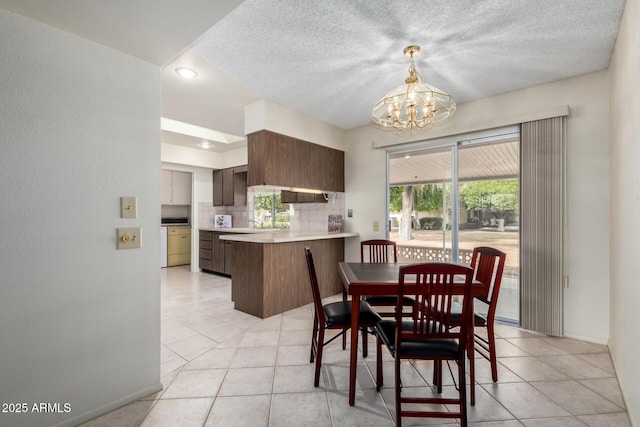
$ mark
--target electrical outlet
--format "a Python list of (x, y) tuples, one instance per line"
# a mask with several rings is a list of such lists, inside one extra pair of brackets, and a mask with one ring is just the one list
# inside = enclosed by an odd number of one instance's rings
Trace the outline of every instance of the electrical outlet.
[(132, 227), (128, 228), (117, 228), (117, 250), (130, 249), (141, 248), (141, 227)]
[(137, 218), (137, 197), (120, 197), (121, 207), (121, 218)]
[(377, 230), (378, 232), (380, 227), (379, 225), (379, 221), (373, 221), (373, 231), (377, 232)]

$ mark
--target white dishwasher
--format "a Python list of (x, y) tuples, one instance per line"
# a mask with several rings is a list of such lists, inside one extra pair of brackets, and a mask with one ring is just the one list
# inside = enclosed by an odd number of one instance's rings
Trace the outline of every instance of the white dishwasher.
[(161, 227), (160, 238), (161, 236), (161, 266), (162, 268), (167, 267), (167, 227)]

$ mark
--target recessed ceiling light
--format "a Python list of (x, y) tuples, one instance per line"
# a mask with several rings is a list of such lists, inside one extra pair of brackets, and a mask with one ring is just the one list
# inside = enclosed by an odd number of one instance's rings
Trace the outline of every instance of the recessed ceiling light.
[(176, 73), (182, 77), (188, 79), (195, 78), (198, 74), (195, 70), (187, 67), (177, 67), (175, 70)]
[(201, 147), (205, 149), (211, 148), (209, 147), (211, 146), (210, 143), (208, 141), (202, 141), (200, 144)]

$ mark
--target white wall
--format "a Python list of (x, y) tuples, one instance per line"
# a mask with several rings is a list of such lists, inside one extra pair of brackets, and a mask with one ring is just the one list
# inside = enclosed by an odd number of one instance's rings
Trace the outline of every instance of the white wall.
[(222, 168), (226, 168), (244, 165), (247, 165), (248, 161), (248, 156), (247, 147), (245, 146), (240, 148), (223, 152), (222, 155)]
[(640, 33), (638, 26), (640, 19), (640, 0), (627, 0), (623, 18), (610, 67), (610, 108), (611, 170), (611, 253), (610, 257), (611, 271), (611, 308), (610, 349), (620, 384), (633, 425), (640, 426), (640, 371), (637, 364), (640, 347), (638, 328), (640, 324), (640, 311), (637, 306), (640, 301), (640, 263), (638, 257), (640, 234), (640, 75)]
[(218, 169), (222, 168), (222, 155), (218, 153), (192, 148), (163, 143), (161, 145), (161, 158), (162, 162), (187, 165), (207, 168)]
[[(160, 70), (153, 65), (0, 9), (0, 181), (2, 232), (0, 251), (0, 402), (51, 403), (70, 404), (70, 412), (52, 413), (0, 414), (0, 426), (27, 426), (74, 425), (119, 405), (160, 389), (160, 281), (158, 224), (160, 220)], [(142, 226), (142, 249), (116, 251), (116, 227)], [(119, 196), (136, 196), (138, 200), (138, 219), (119, 219)]]
[[(422, 140), (435, 136), (463, 133), (489, 127), (518, 123), (527, 117), (536, 118), (540, 111), (548, 111), (567, 104), (571, 107), (567, 127), (567, 188), (568, 220), (566, 248), (567, 252), (567, 271), (571, 285), (564, 292), (564, 333), (569, 336), (601, 343), (607, 343), (609, 331), (609, 314), (608, 310), (609, 274), (608, 263), (601, 261), (608, 258), (609, 237), (608, 232), (608, 130), (607, 73), (604, 71), (459, 105), (455, 118), (448, 123), (427, 133), (401, 136), (368, 126), (348, 132), (345, 144), (346, 209), (353, 209), (354, 217), (346, 219), (346, 229), (360, 233), (362, 239), (385, 236), (384, 226), (378, 233), (372, 231), (372, 221), (378, 221), (384, 225), (386, 204), (385, 181), (386, 156), (383, 149), (374, 149), (373, 144), (379, 145)], [(357, 242), (346, 242), (346, 256), (350, 261), (359, 259)]]
[(245, 135), (265, 129), (306, 141), (340, 150), (344, 150), (345, 131), (329, 124), (296, 111), (281, 106), (266, 100), (261, 100), (245, 107)]

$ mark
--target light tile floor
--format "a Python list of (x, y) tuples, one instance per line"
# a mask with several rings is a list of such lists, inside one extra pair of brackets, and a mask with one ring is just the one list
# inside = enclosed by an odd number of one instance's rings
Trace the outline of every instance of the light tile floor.
[[(394, 426), (392, 360), (385, 351), (385, 387), (378, 394), (373, 379), (375, 368), (375, 345), (372, 337), (368, 358), (359, 358), (356, 403), (352, 408), (347, 401), (349, 352), (342, 350), (338, 341), (325, 349), (320, 387), (313, 388), (313, 365), (308, 362), (313, 309), (309, 305), (266, 319), (260, 319), (234, 310), (230, 297), (230, 279), (205, 273), (191, 273), (187, 266), (162, 269), (161, 372), (164, 390), (83, 424), (84, 427), (107, 426), (216, 426), (270, 426), (368, 426)], [(470, 425), (479, 426), (631, 426), (607, 347), (571, 339), (541, 336), (501, 324), (498, 329), (499, 383), (492, 383), (488, 361), (481, 358), (476, 360), (476, 405), (469, 408)], [(428, 362), (403, 365), (404, 392), (430, 393), (420, 376), (431, 379), (431, 367)], [(407, 419), (404, 425), (458, 425), (454, 420)], [(453, 388), (450, 380), (445, 385), (444, 393)]]

